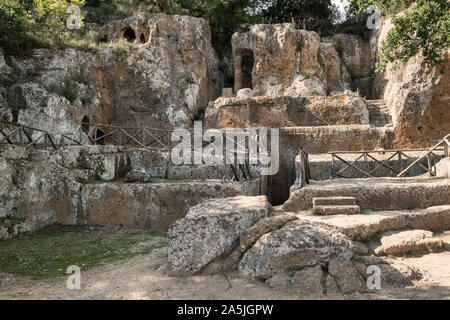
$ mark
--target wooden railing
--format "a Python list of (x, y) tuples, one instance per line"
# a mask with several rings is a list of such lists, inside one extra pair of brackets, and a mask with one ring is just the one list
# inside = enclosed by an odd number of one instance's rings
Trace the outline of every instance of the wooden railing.
[[(16, 123), (0, 121), (0, 144), (18, 145), (27, 149), (31, 147), (38, 149), (48, 149), (57, 150), (62, 147), (71, 146), (98, 145), (107, 144), (121, 146), (134, 146), (140, 148), (165, 151), (170, 152), (172, 148), (171, 141), (173, 131), (163, 129), (159, 129), (140, 127), (123, 127), (108, 125), (83, 123), (79, 125), (73, 133), (53, 133), (40, 129), (34, 128)], [(232, 180), (237, 181), (247, 180), (252, 178), (252, 174), (250, 169), (249, 152), (247, 148), (250, 140), (246, 136), (244, 154), (235, 151), (232, 152), (224, 150), (224, 158), (229, 157), (234, 153), (234, 160), (242, 156), (245, 160), (243, 165), (236, 162), (229, 165), (227, 159), (225, 178), (229, 177), (230, 169), (232, 173)], [(203, 148), (213, 143), (214, 141), (209, 142), (204, 142), (201, 147)], [(191, 151), (196, 152), (195, 147), (191, 146)]]
[(424, 155), (420, 157), (404, 170), (398, 174), (398, 177), (402, 177), (407, 174), (407, 173), (410, 169), (416, 165), (420, 164), (420, 161), (424, 160), (426, 157), (428, 161), (429, 171), (432, 176), (436, 175), (436, 166), (434, 166), (434, 174), (430, 171), (431, 169), (430, 156), (431, 155), (435, 154), (432, 152), (437, 151), (439, 147), (443, 146), (444, 153), (444, 157), (449, 157), (450, 143), (449, 138), (450, 140), (450, 134), (446, 136), (438, 143), (433, 147), (427, 151)]
[(79, 145), (92, 144), (110, 144), (120, 146), (132, 146), (141, 147), (147, 149), (162, 149), (171, 150), (171, 135), (172, 131), (163, 129), (140, 127), (123, 127), (110, 125), (81, 123), (71, 137), (72, 140), (77, 141)]
[(58, 149), (58, 144), (53, 135), (48, 132), (47, 131), (13, 123), (10, 122), (0, 121), (0, 144), (13, 144), (22, 146), (26, 149), (33, 147), (36, 149), (46, 149), (50, 148), (56, 150)]
[[(440, 144), (430, 150), (426, 149), (396, 150), (375, 150), (354, 152), (352, 151), (342, 151), (328, 152), (332, 157), (331, 173), (330, 177), (331, 179), (340, 178), (349, 178), (343, 174), (351, 168), (360, 173), (362, 178), (372, 178), (376, 176), (376, 172), (384, 168), (389, 170), (398, 177), (403, 177), (412, 167), (419, 167), (432, 176), (436, 176), (436, 170), (435, 166), (437, 162), (442, 156), (435, 154), (440, 151), (444, 151), (444, 156), (448, 156), (448, 148), (439, 148)], [(397, 159), (400, 167), (402, 164), (402, 160), (411, 160), (415, 158), (407, 154), (411, 152), (420, 152), (422, 151), (428, 151), (425, 155), (419, 158), (406, 168), (405, 169), (392, 167), (389, 163), (395, 159)], [(344, 159), (344, 155), (355, 155), (356, 159), (352, 160)], [(375, 163), (376, 167), (371, 170), (368, 169), (371, 161)], [(382, 155), (380, 154), (387, 155), (384, 160), (377, 159), (377, 155)], [(341, 169), (338, 163), (343, 163), (345, 166)], [(427, 163), (423, 165), (422, 161), (427, 159)], [(357, 164), (361, 162), (361, 166)]]

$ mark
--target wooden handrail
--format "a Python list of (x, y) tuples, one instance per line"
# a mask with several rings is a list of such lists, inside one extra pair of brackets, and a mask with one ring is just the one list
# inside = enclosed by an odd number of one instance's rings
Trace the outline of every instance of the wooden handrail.
[(426, 152), (423, 156), (419, 158), (415, 161), (398, 175), (398, 177), (402, 177), (403, 176), (414, 166), (421, 161), (426, 157), (427, 157), (434, 151), (443, 144), (447, 144), (450, 137), (450, 134), (449, 134), (443, 138), (440, 142)]
[[(436, 157), (435, 151), (443, 151), (445, 157), (450, 156), (449, 153), (450, 147), (449, 134), (435, 146), (430, 149), (411, 149), (407, 150), (403, 149), (381, 150), (355, 151), (337, 151), (327, 152), (332, 156), (331, 179), (341, 177), (346, 178), (342, 174), (347, 170), (352, 168), (360, 173), (365, 177), (371, 178), (374, 173), (381, 168), (384, 167), (388, 169), (399, 177), (404, 176), (413, 166), (419, 166), (434, 177), (435, 173), (433, 170), (432, 157)], [(426, 151), (425, 154), (417, 159), (404, 170), (391, 167), (389, 163), (396, 155), (400, 161), (403, 158), (412, 160), (413, 158), (407, 155), (408, 152), (418, 152), (420, 151)], [(377, 163), (376, 167), (370, 171), (367, 166), (369, 158)], [(342, 158), (341, 155), (360, 155), (356, 160), (350, 160)], [(383, 160), (379, 160), (372, 154), (386, 154), (387, 158)], [(365, 169), (358, 167), (357, 164), (364, 156)], [(336, 160), (340, 161), (346, 165), (342, 170), (336, 166)], [(428, 167), (420, 162), (426, 158), (428, 161)], [(440, 147), (443, 143), (443, 148)]]

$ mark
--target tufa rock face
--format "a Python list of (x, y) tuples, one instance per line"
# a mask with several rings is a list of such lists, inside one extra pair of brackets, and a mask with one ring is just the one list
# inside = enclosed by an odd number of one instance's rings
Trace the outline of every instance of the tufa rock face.
[[(271, 95), (274, 87), (280, 86), (275, 90), (281, 95), (283, 91), (292, 96), (298, 89), (302, 95), (306, 89), (312, 85), (300, 85), (295, 82), (304, 81), (304, 77), (299, 79), (299, 75), (314, 79), (314, 87), (320, 87), (316, 90), (319, 95), (324, 95), (328, 91), (341, 90), (346, 86), (347, 76), (340, 70), (344, 69), (336, 52), (328, 46), (321, 44), (321, 39), (317, 33), (303, 30), (297, 30), (293, 24), (287, 24), (265, 25), (254, 25), (248, 33), (235, 33), (232, 38), (235, 75), (235, 93), (244, 88), (253, 89), (254, 96)], [(329, 60), (326, 64), (323, 55)], [(319, 81), (322, 85), (318, 86)]]
[[(176, 171), (170, 175), (176, 180), (152, 179), (157, 172), (147, 167), (158, 166), (159, 156), (155, 153), (137, 149), (125, 149), (113, 146), (68, 147), (52, 152), (41, 150), (25, 149), (17, 146), (3, 145), (0, 149), (0, 239), (5, 239), (23, 232), (32, 231), (57, 223), (64, 225), (91, 224), (142, 229), (153, 231), (166, 231), (172, 223), (185, 216), (189, 208), (209, 199), (244, 195), (255, 196), (260, 194), (260, 178), (237, 182), (223, 182), (219, 180), (205, 181), (205, 172), (186, 169), (200, 181), (181, 181)], [(1, 230), (5, 222), (9, 233)]]
[(230, 254), (239, 238), (243, 232), (268, 214), (269, 205), (265, 196), (259, 197), (240, 197), (223, 199), (208, 201), (190, 209), (186, 217), (174, 223), (169, 230), (168, 237), (169, 244), (168, 255), (168, 273), (175, 275), (192, 275), (197, 273), (217, 258)]
[(340, 34), (333, 37), (334, 46), (339, 50), (347, 70), (355, 78), (363, 78), (371, 75), (374, 69), (376, 61), (376, 43), (373, 43), (375, 38), (371, 38), (368, 42), (359, 36), (347, 34)]
[(54, 161), (44, 161), (27, 152), (22, 147), (9, 146), (2, 148), (0, 154), (0, 218), (19, 220), (24, 222), (14, 226), (12, 231), (5, 239), (23, 232), (32, 231), (56, 223), (67, 225), (75, 225), (78, 221), (77, 209), (80, 204), (79, 194), (81, 186), (69, 173), (67, 169), (61, 167)]
[(206, 113), (206, 126), (210, 128), (232, 128), (265, 127), (277, 128), (284, 127), (309, 126), (344, 125), (357, 124), (369, 124), (369, 115), (366, 103), (363, 99), (355, 94), (340, 94), (330, 97), (316, 97), (312, 96), (304, 97), (279, 96), (273, 97), (268, 96), (260, 97), (219, 98), (214, 102), (210, 103)]
[[(0, 57), (0, 75), (10, 72), (10, 66), (18, 71), (11, 75), (13, 84), (0, 90), (0, 94), (6, 99), (9, 106), (20, 110), (16, 120), (21, 123), (51, 131), (72, 132), (82, 120), (97, 123), (127, 126), (141, 126), (170, 129), (191, 126), (192, 120), (198, 109), (206, 107), (209, 101), (215, 99), (217, 95), (213, 79), (218, 75), (216, 70), (217, 58), (211, 45), (209, 25), (204, 20), (185, 16), (158, 14), (141, 14), (122, 20), (108, 23), (100, 31), (109, 42), (95, 53), (78, 51), (73, 49), (57, 50), (36, 50), (32, 56), (24, 59), (12, 58), (9, 66)], [(121, 39), (123, 43), (129, 41), (129, 46), (110, 42)], [(137, 37), (132, 42), (132, 33)], [(1, 106), (4, 99), (0, 98)]]
[[(379, 97), (384, 99), (388, 106), (393, 119), (396, 131), (396, 142), (398, 147), (423, 147), (432, 144), (450, 132), (450, 50), (446, 51), (443, 64), (430, 70), (426, 68), (423, 58), (420, 54), (412, 58), (405, 64), (395, 70), (390, 66), (375, 78), (375, 89)], [(378, 37), (378, 51), (381, 47), (381, 42), (393, 26), (389, 19), (383, 25)]]

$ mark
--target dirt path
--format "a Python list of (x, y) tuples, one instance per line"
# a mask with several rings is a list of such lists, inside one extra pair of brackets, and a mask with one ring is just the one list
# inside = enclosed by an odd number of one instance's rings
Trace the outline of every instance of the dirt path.
[(82, 273), (82, 290), (67, 290), (66, 285), (66, 278), (61, 278), (46, 280), (37, 280), (0, 273), (0, 299), (233, 299), (347, 299), (450, 299), (450, 231), (440, 236), (447, 245), (447, 251), (405, 258), (401, 258), (402, 262), (420, 269), (425, 276), (411, 287), (382, 290), (375, 294), (334, 295), (326, 296), (293, 296), (280, 291), (273, 290), (260, 283), (253, 283), (239, 278), (231, 274), (228, 279), (223, 276), (206, 276), (187, 278), (174, 278), (165, 276), (162, 271), (157, 270), (167, 261), (165, 248), (159, 249), (147, 255), (95, 268)]

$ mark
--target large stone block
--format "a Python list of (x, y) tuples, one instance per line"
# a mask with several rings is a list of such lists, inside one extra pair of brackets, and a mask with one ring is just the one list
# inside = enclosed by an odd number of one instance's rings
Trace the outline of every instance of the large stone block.
[(351, 94), (340, 94), (329, 97), (304, 97), (276, 96), (224, 98), (217, 99), (214, 103), (210, 103), (206, 113), (206, 126), (209, 128), (233, 128), (266, 127), (275, 128), (305, 126), (347, 125), (356, 124), (369, 124), (369, 114), (364, 100), (358, 96)]
[(249, 180), (249, 181), (234, 183), (223, 183), (219, 181), (199, 182), (179, 182), (173, 181), (143, 184), (105, 183), (85, 184), (80, 194), (82, 206), (80, 216), (81, 222), (106, 226), (118, 226), (128, 228), (144, 229), (154, 231), (165, 231), (177, 220), (185, 217), (189, 208), (209, 199), (247, 195), (255, 196), (259, 194), (259, 179)]
[(261, 219), (268, 215), (269, 205), (265, 196), (259, 197), (241, 197), (213, 200), (201, 204), (190, 209), (186, 217), (174, 223), (169, 230), (168, 238), (169, 242), (169, 255), (168, 272), (171, 274), (182, 275), (189, 275), (196, 274), (216, 259), (231, 253), (235, 246), (241, 234)]
[(348, 260), (352, 257), (352, 241), (336, 228), (320, 223), (311, 222), (304, 220), (297, 220), (287, 224), (280, 229), (263, 235), (243, 256), (239, 263), (239, 273), (244, 276), (248, 276), (263, 279), (267, 279), (278, 273), (310, 267), (329, 262), (330, 260), (340, 258)]

